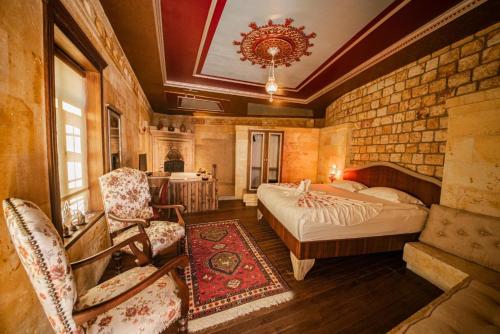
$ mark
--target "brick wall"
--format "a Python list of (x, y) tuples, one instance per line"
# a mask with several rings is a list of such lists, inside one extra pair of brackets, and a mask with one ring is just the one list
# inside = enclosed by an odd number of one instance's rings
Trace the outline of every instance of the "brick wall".
[(447, 112), (445, 108), (445, 102), (448, 98), (494, 87), (500, 86), (499, 66), (500, 62), (500, 22), (477, 33), (450, 45), (364, 85), (340, 97), (327, 107), (325, 119), (325, 126), (335, 125), (352, 122), (354, 126), (349, 154), (351, 166), (361, 166), (369, 162), (389, 161), (424, 174), (442, 178), (447, 134)]

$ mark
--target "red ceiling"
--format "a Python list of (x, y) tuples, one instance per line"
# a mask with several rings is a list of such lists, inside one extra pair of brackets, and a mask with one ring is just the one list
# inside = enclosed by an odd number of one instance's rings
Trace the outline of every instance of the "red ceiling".
[[(283, 96), (305, 99), (318, 91), (410, 33), (460, 2), (459, 0), (419, 0), (411, 1), (365, 37), (362, 41), (353, 47), (333, 63), (328, 65), (333, 58), (389, 12), (404, 1), (396, 0), (387, 8), (345, 44), (341, 49), (336, 51), (331, 57), (313, 72), (310, 77), (322, 70), (324, 71), (306, 84), (299, 84), (297, 92), (289, 91), (283, 91)], [(240, 90), (256, 93), (263, 93), (262, 88), (243, 83), (233, 83), (207, 78), (194, 77), (193, 73), (200, 44), (212, 1), (208, 0), (162, 0), (162, 13), (167, 79), (171, 81), (222, 88)], [(226, 4), (226, 0), (215, 0), (217, 1), (196, 73), (200, 72), (214, 34)]]

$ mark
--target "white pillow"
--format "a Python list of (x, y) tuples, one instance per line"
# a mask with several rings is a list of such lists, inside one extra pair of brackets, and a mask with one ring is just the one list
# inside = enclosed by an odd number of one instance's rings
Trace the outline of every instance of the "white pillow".
[(360, 190), (359, 193), (379, 198), (392, 202), (399, 203), (416, 204), (421, 205), (425, 205), (420, 200), (402, 191), (393, 188), (385, 187), (372, 187), (366, 189)]
[(363, 184), (355, 181), (343, 180), (336, 180), (329, 184), (333, 187), (345, 190), (352, 192), (354, 192), (368, 188)]

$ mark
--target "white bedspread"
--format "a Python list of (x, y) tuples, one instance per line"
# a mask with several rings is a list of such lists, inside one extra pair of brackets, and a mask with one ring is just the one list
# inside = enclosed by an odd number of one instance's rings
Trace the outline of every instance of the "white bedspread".
[[(335, 214), (336, 219), (332, 219), (330, 211), (325, 217), (318, 219), (318, 213), (313, 213), (314, 209), (301, 207), (298, 204), (300, 195), (296, 192), (293, 185), (280, 186), (265, 184), (258, 188), (257, 195), (259, 199), (274, 216), (283, 224), (286, 229), (300, 241), (310, 241), (344, 239), (421, 232), (429, 210), (425, 207), (409, 204), (403, 204), (390, 202), (377, 198), (332, 187), (326, 184), (322, 185), (315, 184), (311, 185), (311, 193), (322, 192), (328, 195), (375, 204), (377, 208), (381, 205), (382, 209), (372, 216), (373, 211), (366, 216), (362, 214)], [(356, 224), (356, 219), (364, 221)], [(339, 220), (336, 224), (333, 220)]]
[(326, 194), (326, 193), (313, 191), (304, 193), (299, 196), (297, 205), (305, 210), (300, 220), (309, 220), (325, 224), (333, 224), (341, 226), (347, 226), (360, 224), (376, 216), (383, 210), (383, 203), (374, 203)]

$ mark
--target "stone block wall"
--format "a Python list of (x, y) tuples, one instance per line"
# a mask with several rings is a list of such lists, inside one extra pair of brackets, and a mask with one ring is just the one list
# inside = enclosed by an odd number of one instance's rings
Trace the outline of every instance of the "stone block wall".
[(500, 152), (499, 148), (500, 140), (500, 87), (449, 99), (446, 104), (449, 117), (448, 137), (442, 186), (441, 203), (446, 206), (467, 210), (473, 212), (500, 217)]
[(327, 107), (325, 119), (326, 126), (354, 123), (349, 154), (350, 165), (354, 167), (363, 165), (369, 162), (389, 161), (426, 175), (442, 178), (447, 137), (448, 119), (445, 103), (447, 99), (500, 86), (500, 22), (452, 44), (364, 85), (340, 97)]

